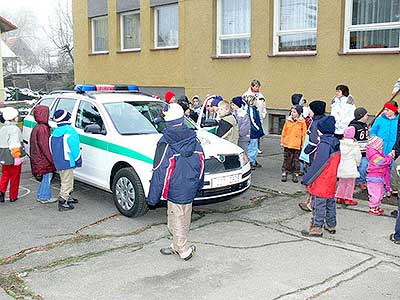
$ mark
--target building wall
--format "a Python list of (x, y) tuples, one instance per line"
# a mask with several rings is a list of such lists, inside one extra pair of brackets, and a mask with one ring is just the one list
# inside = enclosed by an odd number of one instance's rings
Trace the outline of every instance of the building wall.
[(317, 56), (285, 57), (271, 56), (273, 31), (273, 0), (252, 0), (252, 11), (251, 57), (241, 58), (215, 58), (216, 14), (215, 0), (179, 1), (179, 49), (169, 50), (153, 50), (153, 38), (152, 11), (148, 0), (141, 0), (141, 52), (119, 53), (119, 22), (116, 12), (116, 0), (108, 0), (109, 26), (109, 53), (105, 55), (90, 55), (90, 26), (87, 14), (87, 0), (73, 0), (75, 59), (75, 83), (123, 83), (132, 82), (140, 86), (157, 87), (183, 87), (188, 97), (197, 94), (204, 98), (206, 94), (217, 93), (228, 99), (245, 91), (252, 79), (257, 78), (262, 82), (262, 91), (267, 99), (267, 107), (274, 109), (286, 109), (290, 107), (290, 97), (292, 93), (302, 92), (308, 100), (319, 99), (329, 101), (334, 96), (336, 84), (347, 84), (356, 101), (356, 106), (365, 106), (371, 114), (375, 114), (390, 96), (393, 85), (399, 76), (400, 59), (398, 54), (340, 55), (343, 37), (344, 11), (344, 0), (330, 1), (319, 1), (317, 52)]

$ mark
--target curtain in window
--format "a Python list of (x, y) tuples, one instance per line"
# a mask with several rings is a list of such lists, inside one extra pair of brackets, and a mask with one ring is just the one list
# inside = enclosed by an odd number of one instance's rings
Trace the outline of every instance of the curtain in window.
[(131, 49), (140, 48), (140, 15), (141, 14), (137, 13), (136, 14), (132, 14), (126, 15), (123, 16), (123, 39), (124, 37), (123, 45), (124, 49)]
[(170, 5), (166, 6), (161, 6), (156, 9), (157, 15), (157, 30), (158, 34), (157, 39), (157, 47), (169, 47), (178, 46), (179, 32), (179, 24), (178, 9), (178, 5)]
[[(400, 22), (400, 0), (353, 0), (353, 6), (352, 25), (362, 25), (382, 23)], [(350, 49), (381, 48), (399, 48), (399, 41), (400, 29), (386, 29), (384, 30), (354, 31), (350, 32)]]
[[(317, 10), (318, 0), (280, 0), (280, 19), (279, 32), (280, 30), (279, 39), (279, 51), (293, 51), (316, 50), (316, 39), (317, 17)], [(300, 30), (309, 30), (314, 28), (314, 31), (301, 33)], [(285, 32), (285, 31), (295, 30), (298, 32)]]
[(94, 36), (94, 50), (95, 52), (100, 51), (108, 51), (108, 19), (107, 17), (103, 17), (98, 19), (93, 19), (93, 24), (94, 28), (93, 32)]
[[(221, 50), (221, 54), (231, 54), (250, 53), (250, 44), (251, 22), (251, 0), (221, 0), (220, 3), (221, 18), (220, 22), (221, 30), (220, 28)], [(233, 35), (245, 35), (245, 37), (241, 36), (236, 37)], [(224, 37), (224, 35), (231, 35), (228, 37)]]

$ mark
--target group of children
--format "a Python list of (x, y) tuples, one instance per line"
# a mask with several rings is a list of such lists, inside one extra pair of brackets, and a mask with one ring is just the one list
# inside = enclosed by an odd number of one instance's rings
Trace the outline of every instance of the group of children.
[[(73, 209), (78, 200), (71, 196), (73, 189), (74, 180), (73, 173), (74, 168), (81, 166), (82, 162), (80, 151), (80, 147), (79, 136), (75, 130), (70, 124), (71, 114), (63, 110), (57, 110), (53, 117), (58, 126), (52, 131), (48, 123), (49, 119), (49, 109), (47, 106), (37, 105), (33, 112), (36, 124), (31, 133), (30, 140), (30, 161), (32, 174), (41, 180), (37, 194), (37, 201), (43, 204), (57, 202), (59, 211), (67, 211)], [(2, 171), (0, 183), (0, 202), (5, 202), (5, 196), (8, 185), (10, 183), (9, 196), (10, 203), (18, 200), (18, 193), (21, 174), (21, 166), (26, 155), (20, 128), (17, 126), (19, 113), (15, 108), (9, 107), (1, 108), (1, 116), (0, 121), (5, 124), (0, 128), (0, 160)], [(52, 198), (51, 187), (51, 180), (56, 169), (59, 173), (61, 181), (61, 186), (58, 199)]]

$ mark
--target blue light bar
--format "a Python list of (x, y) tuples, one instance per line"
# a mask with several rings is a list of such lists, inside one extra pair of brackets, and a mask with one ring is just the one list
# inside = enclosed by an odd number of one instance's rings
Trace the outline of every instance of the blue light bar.
[(74, 88), (74, 90), (81, 93), (91, 91), (96, 91), (96, 86), (94, 85), (76, 85)]

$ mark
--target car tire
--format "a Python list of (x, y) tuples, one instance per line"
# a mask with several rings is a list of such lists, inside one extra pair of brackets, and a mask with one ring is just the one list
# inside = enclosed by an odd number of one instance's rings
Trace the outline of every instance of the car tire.
[(137, 217), (146, 214), (148, 210), (148, 206), (146, 201), (145, 196), (144, 190), (138, 175), (133, 168), (127, 167), (119, 170), (115, 175), (113, 179), (112, 185), (112, 189), (114, 202), (119, 212), (125, 216), (130, 217)]

